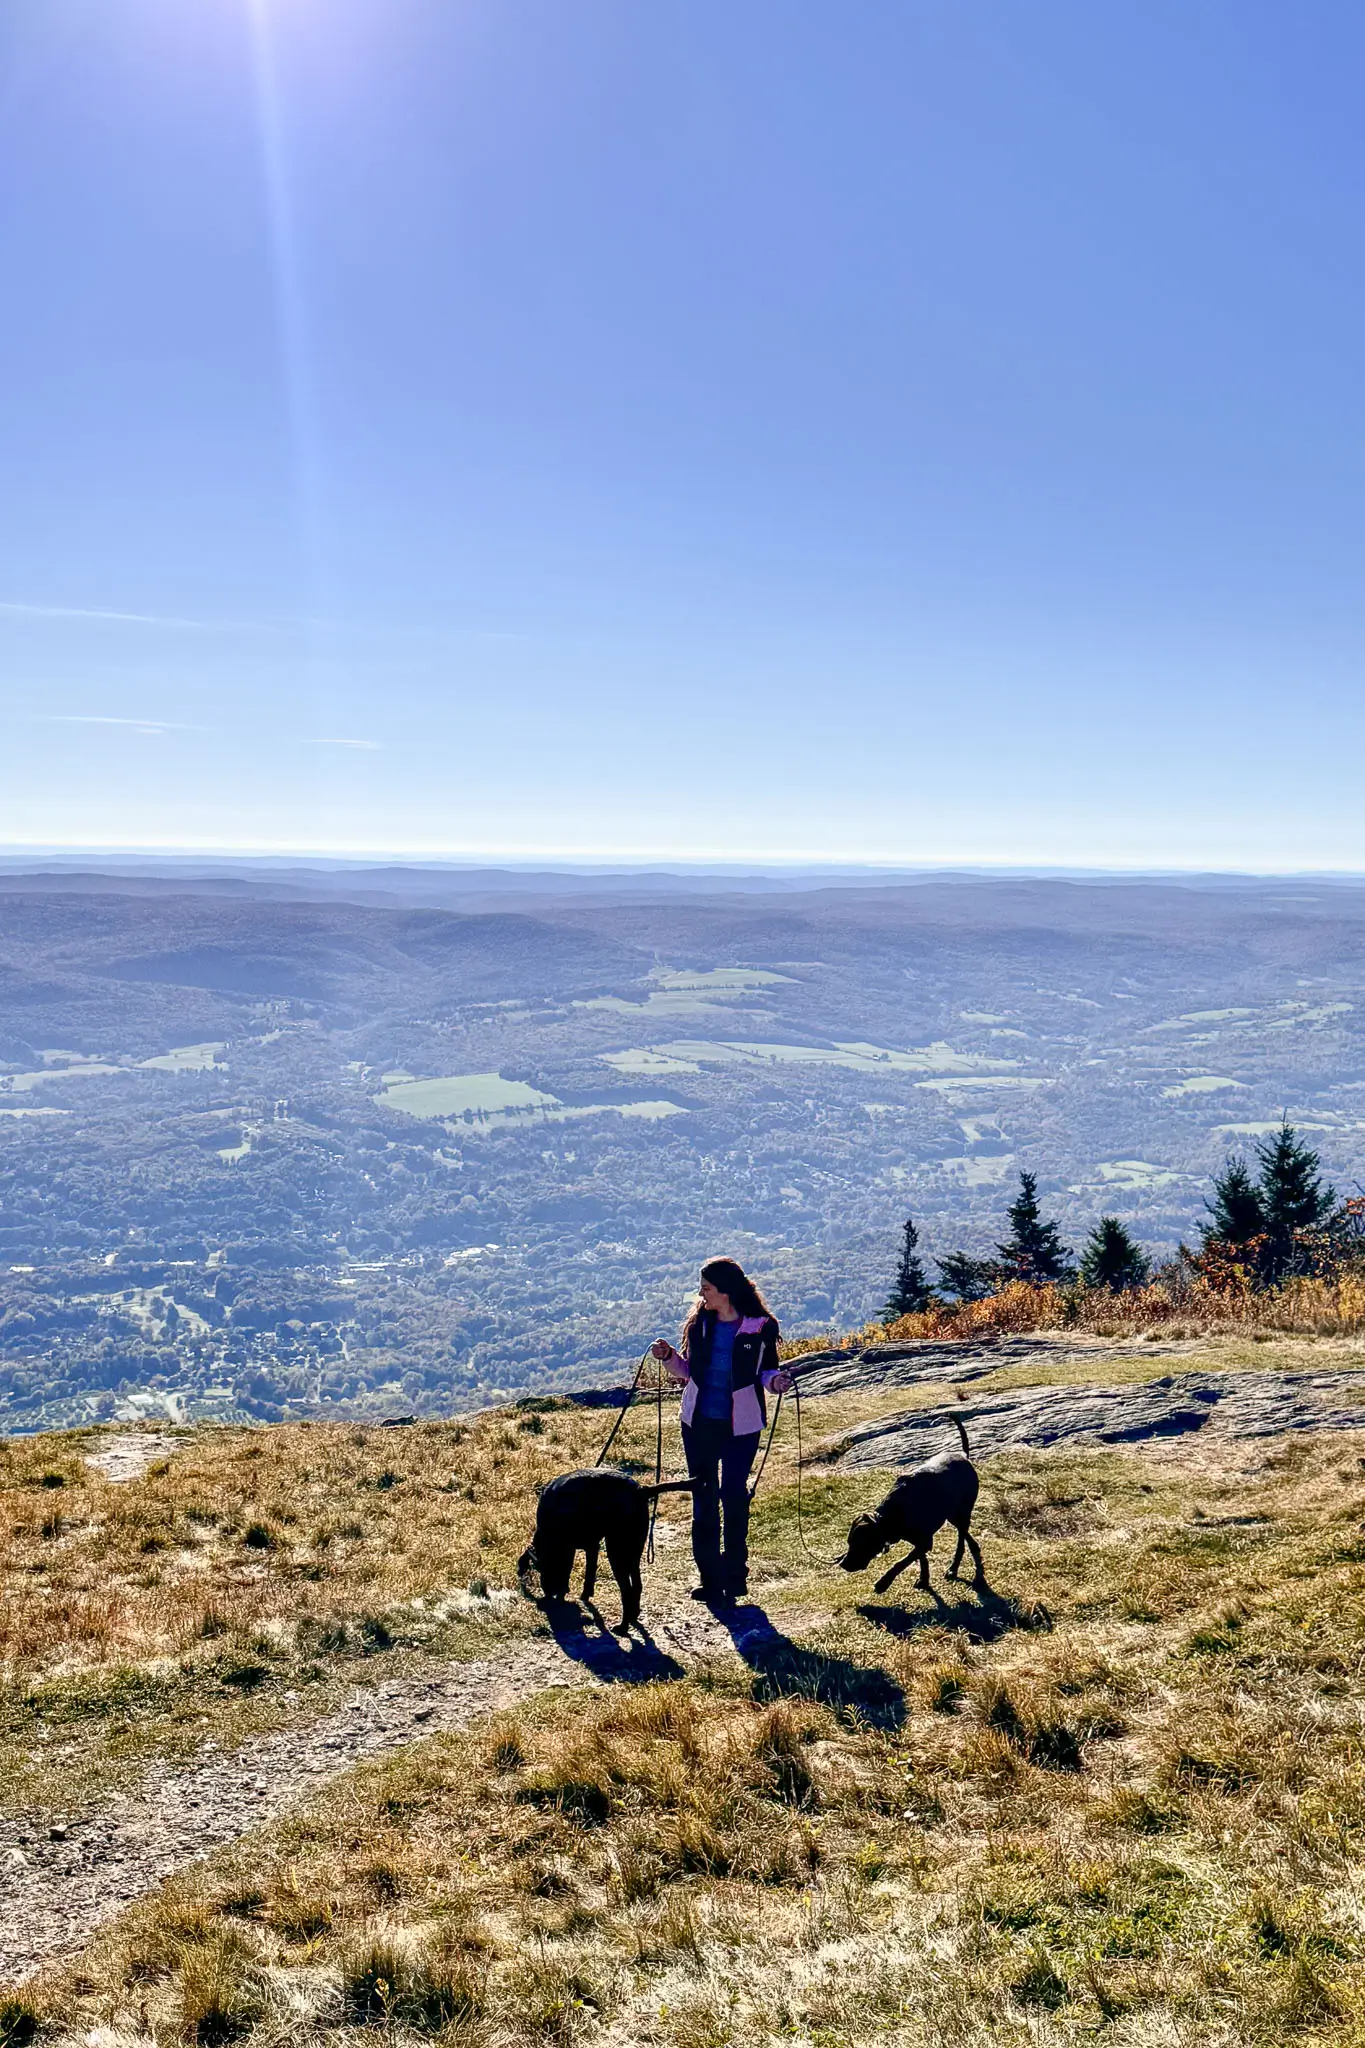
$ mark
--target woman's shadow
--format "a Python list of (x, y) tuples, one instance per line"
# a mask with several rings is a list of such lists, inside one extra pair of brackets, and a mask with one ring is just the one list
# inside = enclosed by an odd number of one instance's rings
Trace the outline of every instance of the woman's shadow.
[(843, 1720), (868, 1724), (889, 1732), (900, 1728), (908, 1715), (904, 1690), (881, 1666), (868, 1666), (795, 1643), (777, 1628), (760, 1605), (748, 1601), (714, 1611), (742, 1660), (754, 1674), (750, 1691), (756, 1700), (771, 1701), (783, 1698), (806, 1698), (829, 1706)]
[[(757, 1603), (746, 1602), (710, 1610), (753, 1675), (750, 1690), (756, 1701), (805, 1698), (830, 1706), (840, 1718), (894, 1731), (903, 1725), (907, 1711), (903, 1688), (884, 1670), (800, 1645), (781, 1632)], [(543, 1615), (562, 1654), (588, 1669), (602, 1682), (627, 1684), (681, 1679), (686, 1668), (640, 1624), (628, 1637), (615, 1636), (594, 1604), (571, 1600), (541, 1602)], [(584, 1625), (588, 1616), (597, 1626)]]

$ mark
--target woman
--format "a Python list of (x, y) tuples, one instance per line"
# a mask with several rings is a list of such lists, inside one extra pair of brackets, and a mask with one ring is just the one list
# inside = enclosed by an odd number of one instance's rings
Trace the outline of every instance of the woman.
[(764, 1391), (785, 1393), (793, 1383), (778, 1361), (778, 1328), (758, 1290), (735, 1260), (717, 1257), (701, 1267), (699, 1295), (683, 1329), (681, 1351), (664, 1338), (653, 1343), (652, 1354), (675, 1378), (686, 1382), (681, 1411), (682, 1436), (688, 1471), (694, 1480), (692, 1546), (701, 1581), (691, 1597), (723, 1605), (747, 1594), (748, 1479), (766, 1417)]

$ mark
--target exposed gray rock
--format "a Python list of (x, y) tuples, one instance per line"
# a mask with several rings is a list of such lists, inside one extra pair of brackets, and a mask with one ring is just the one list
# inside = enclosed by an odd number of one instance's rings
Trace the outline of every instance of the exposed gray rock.
[(954, 1402), (886, 1418), (853, 1430), (841, 1442), (836, 1462), (852, 1467), (902, 1469), (922, 1461), (955, 1440), (953, 1415), (965, 1423), (974, 1457), (1005, 1451), (1081, 1444), (1122, 1445), (1201, 1432), (1228, 1438), (1254, 1439), (1296, 1431), (1365, 1429), (1365, 1368), (1324, 1373), (1255, 1371), (1192, 1373), (1129, 1385), (1032, 1387)]
[(1188, 1356), (1200, 1348), (1200, 1340), (1118, 1340), (1085, 1336), (1019, 1335), (968, 1341), (919, 1340), (865, 1346), (860, 1350), (829, 1350), (802, 1355), (792, 1362), (792, 1369), (799, 1375), (803, 1399), (882, 1386), (915, 1386), (928, 1383), (965, 1384), (997, 1371), (1023, 1365), (1032, 1367), (1135, 1358), (1145, 1362)]

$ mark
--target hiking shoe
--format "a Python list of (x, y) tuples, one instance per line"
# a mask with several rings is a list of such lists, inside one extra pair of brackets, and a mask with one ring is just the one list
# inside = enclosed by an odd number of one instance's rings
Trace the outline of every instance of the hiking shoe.
[(694, 1601), (714, 1606), (729, 1603), (732, 1597), (724, 1587), (704, 1584), (692, 1589), (689, 1596)]

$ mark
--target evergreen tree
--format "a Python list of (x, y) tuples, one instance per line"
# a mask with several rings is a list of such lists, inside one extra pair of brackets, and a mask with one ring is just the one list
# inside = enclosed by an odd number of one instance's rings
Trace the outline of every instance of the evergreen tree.
[(1070, 1278), (1075, 1273), (1071, 1254), (1061, 1240), (1059, 1227), (1055, 1222), (1042, 1220), (1038, 1201), (1036, 1175), (1021, 1171), (1019, 1194), (1006, 1213), (1011, 1227), (1009, 1238), (998, 1246), (1004, 1278), (1037, 1285)]
[(1286, 1119), (1275, 1135), (1255, 1144), (1260, 1170), (1258, 1181), (1259, 1204), (1266, 1241), (1260, 1262), (1266, 1282), (1273, 1286), (1293, 1272), (1304, 1256), (1301, 1236), (1322, 1228), (1332, 1216), (1336, 1203), (1335, 1191), (1320, 1180), (1320, 1156), (1298, 1138)]
[(996, 1262), (981, 1259), (959, 1252), (939, 1256), (937, 1261), (945, 1291), (963, 1303), (983, 1300), (994, 1291), (1003, 1276)]
[(1214, 1182), (1212, 1198), (1206, 1205), (1211, 1219), (1201, 1232), (1206, 1248), (1212, 1241), (1235, 1249), (1247, 1246), (1265, 1234), (1266, 1224), (1259, 1193), (1243, 1159), (1234, 1157)]
[(1083, 1249), (1079, 1274), (1087, 1287), (1119, 1292), (1143, 1286), (1149, 1277), (1149, 1260), (1118, 1218), (1106, 1215), (1093, 1230)]
[(912, 1219), (907, 1218), (903, 1226), (902, 1247), (893, 1288), (883, 1312), (884, 1321), (890, 1323), (905, 1315), (920, 1312), (928, 1307), (933, 1297), (918, 1251), (918, 1232)]

